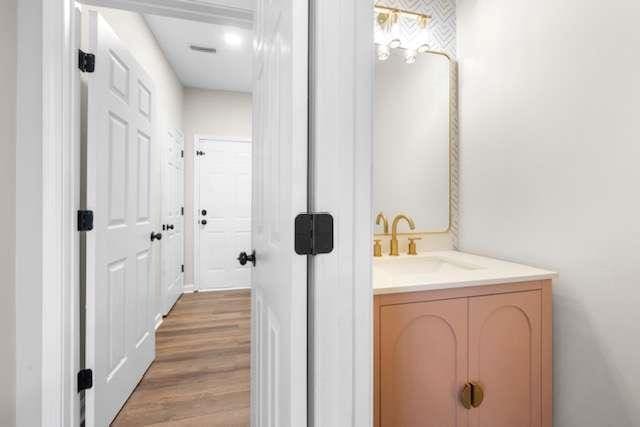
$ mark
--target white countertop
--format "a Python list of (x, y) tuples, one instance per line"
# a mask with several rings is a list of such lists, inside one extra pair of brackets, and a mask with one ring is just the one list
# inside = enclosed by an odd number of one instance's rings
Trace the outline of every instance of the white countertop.
[(457, 288), (475, 286), (554, 279), (557, 277), (557, 273), (552, 271), (532, 267), (524, 265), (456, 251), (436, 251), (420, 253), (416, 256), (402, 255), (397, 257), (385, 256), (373, 259), (373, 282), (374, 294), (383, 294)]

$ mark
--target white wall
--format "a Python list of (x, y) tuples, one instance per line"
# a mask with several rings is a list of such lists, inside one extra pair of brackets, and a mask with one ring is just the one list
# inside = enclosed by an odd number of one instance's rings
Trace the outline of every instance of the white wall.
[(555, 400), (555, 425), (561, 427), (640, 426), (640, 236), (640, 167), (640, 54), (639, 8), (636, 0), (601, 1), (591, 0), (458, 0), (461, 130), (461, 249), (555, 269), (561, 276), (554, 290)]
[[(92, 7), (85, 7), (86, 10), (97, 10), (106, 20), (120, 38), (127, 46), (139, 63), (143, 67), (154, 83), (156, 101), (154, 109), (154, 133), (155, 141), (152, 145), (151, 160), (152, 217), (155, 231), (161, 231), (162, 177), (163, 156), (166, 148), (169, 131), (182, 130), (183, 124), (182, 114), (183, 98), (183, 88), (174, 71), (142, 16), (137, 13), (122, 10)], [(156, 291), (158, 314), (163, 310), (160, 301), (161, 245), (153, 245), (153, 268), (152, 283), (157, 284)]]
[(0, 257), (0, 335), (3, 341), (0, 352), (0, 425), (9, 427), (15, 425), (15, 384), (16, 380), (15, 369), (16, 356), (15, 339), (16, 326), (15, 311), (15, 162), (16, 138), (16, 112), (17, 54), (16, 50), (17, 42), (17, 0), (5, 0), (0, 5), (0, 94), (0, 139), (2, 155), (0, 159), (0, 223), (4, 225)]
[(252, 136), (252, 94), (235, 92), (206, 90), (187, 88), (184, 95), (184, 107), (183, 111), (185, 143), (185, 279), (185, 285), (192, 285), (194, 280), (194, 253), (193, 249), (194, 239), (193, 208), (194, 192), (194, 179), (193, 149), (194, 135), (240, 138), (251, 140)]

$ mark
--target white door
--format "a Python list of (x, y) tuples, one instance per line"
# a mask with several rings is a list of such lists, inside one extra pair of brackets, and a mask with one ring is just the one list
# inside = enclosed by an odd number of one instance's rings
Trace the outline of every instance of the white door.
[(253, 273), (252, 312), (252, 425), (263, 427), (297, 427), (307, 425), (307, 258), (294, 253), (294, 219), (300, 213), (306, 211), (307, 201), (308, 23), (308, 2), (301, 0), (264, 0), (258, 2), (256, 18), (256, 46), (254, 86), (254, 118), (252, 232), (252, 241), (257, 260)]
[(108, 426), (137, 384), (155, 356), (153, 295), (150, 279), (151, 268), (150, 165), (150, 151), (153, 138), (151, 125), (154, 97), (152, 82), (122, 42), (100, 16), (93, 12), (89, 16), (90, 51), (96, 55), (95, 73), (88, 75), (87, 192), (88, 207), (94, 211), (94, 230), (87, 233), (87, 304), (86, 347), (87, 367), (93, 370), (95, 384), (86, 393), (86, 425), (90, 427)]
[(251, 284), (251, 270), (249, 266), (241, 266), (237, 261), (238, 253), (251, 245), (251, 143), (247, 141), (232, 141), (201, 138), (196, 145), (197, 180), (196, 195), (197, 199), (196, 226), (197, 237), (196, 244), (197, 269), (196, 284), (198, 290), (211, 290), (229, 288), (249, 288)]
[(183, 253), (183, 179), (184, 172), (183, 161), (183, 137), (180, 131), (168, 132), (166, 143), (163, 178), (162, 252), (162, 272), (161, 287), (162, 311), (166, 316), (182, 293), (184, 288)]

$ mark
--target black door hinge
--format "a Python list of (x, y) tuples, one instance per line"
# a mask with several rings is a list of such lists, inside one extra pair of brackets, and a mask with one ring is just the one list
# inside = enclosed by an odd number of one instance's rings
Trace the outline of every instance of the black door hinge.
[(182, 206), (181, 209), (181, 215), (184, 216), (184, 206)]
[(77, 213), (77, 225), (78, 231), (89, 231), (93, 230), (93, 211), (89, 210), (79, 210)]
[(93, 73), (95, 70), (95, 54), (86, 53), (80, 49), (78, 52), (78, 65), (79, 69), (83, 72), (89, 73)]
[(78, 392), (89, 389), (93, 388), (93, 375), (91, 369), (83, 369), (78, 372), (77, 377), (77, 382)]
[(181, 272), (185, 273), (184, 272), (184, 264), (182, 264), (181, 267)]
[(184, 158), (184, 150), (181, 150), (181, 158)]
[(318, 213), (308, 214), (299, 214), (295, 220), (295, 252), (300, 255), (311, 255), (324, 254), (332, 252), (334, 247), (334, 233), (333, 218), (331, 214), (325, 213)]

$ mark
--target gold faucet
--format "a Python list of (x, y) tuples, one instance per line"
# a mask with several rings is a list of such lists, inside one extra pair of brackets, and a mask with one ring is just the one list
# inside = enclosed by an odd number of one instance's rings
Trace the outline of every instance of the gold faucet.
[(399, 254), (398, 248), (397, 229), (399, 221), (403, 219), (407, 221), (411, 230), (415, 230), (415, 225), (413, 220), (408, 216), (404, 214), (398, 214), (394, 219), (392, 225), (392, 229), (390, 247), (390, 256), (398, 256)]
[(383, 231), (385, 235), (390, 233), (389, 232), (389, 226), (388, 221), (384, 215), (382, 211), (377, 215), (376, 220), (376, 224), (379, 225), (382, 221), (383, 225)]

